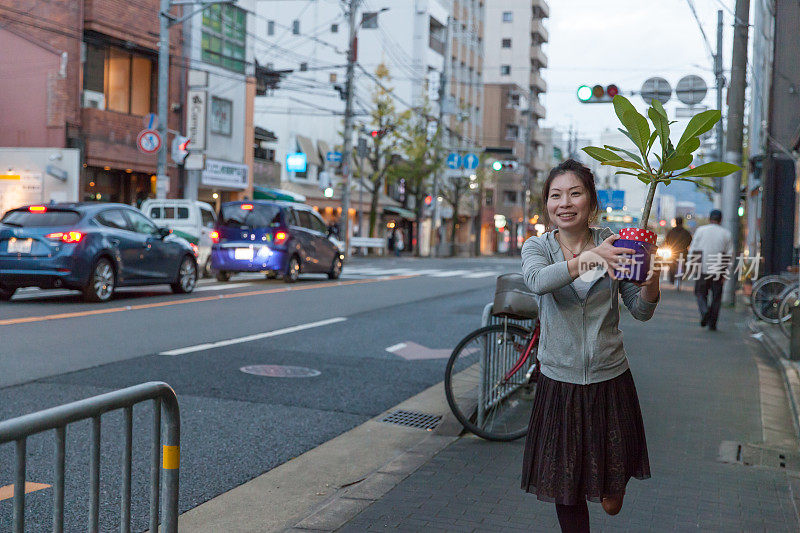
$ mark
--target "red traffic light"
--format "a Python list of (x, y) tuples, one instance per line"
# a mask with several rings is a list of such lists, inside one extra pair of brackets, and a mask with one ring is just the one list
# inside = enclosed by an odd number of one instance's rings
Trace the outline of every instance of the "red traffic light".
[(188, 149), (188, 144), (190, 143), (190, 139), (186, 137), (185, 141), (179, 144), (179, 149), (182, 151), (187, 151)]
[(610, 84), (605, 87), (599, 84), (591, 85), (581, 85), (578, 89), (577, 94), (578, 100), (582, 103), (610, 103), (616, 95), (620, 94), (620, 90), (616, 84)]
[(374, 138), (378, 137), (380, 133), (380, 131), (378, 130), (372, 130), (370, 133), (370, 135)]
[(613, 84), (610, 84), (606, 89), (606, 94), (611, 98), (612, 98), (618, 94), (619, 94), (619, 90), (617, 86)]
[(426, 205), (430, 205), (432, 202), (432, 197), (431, 195), (427, 195), (424, 200), (424, 201)]

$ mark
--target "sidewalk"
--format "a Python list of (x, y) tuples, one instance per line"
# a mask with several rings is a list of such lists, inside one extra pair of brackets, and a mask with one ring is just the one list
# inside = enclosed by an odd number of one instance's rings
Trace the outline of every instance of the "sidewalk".
[[(626, 316), (623, 327), (643, 410), (653, 478), (629, 483), (623, 511), (615, 517), (606, 516), (598, 505), (590, 505), (592, 527), (598, 531), (799, 531), (796, 496), (800, 487), (798, 472), (758, 464), (777, 464), (780, 450), (796, 470), (797, 442), (778, 374), (771, 362), (760, 354), (746, 327), (749, 311), (723, 310), (717, 333), (699, 327), (692, 291), (677, 292), (665, 288), (660, 308), (650, 323), (636, 323)], [(542, 503), (519, 489), (522, 442), (491, 443), (466, 435), (453, 443), (346, 524), (340, 531), (557, 531), (557, 521), (552, 504)], [(764, 441), (764, 436), (778, 443)]]

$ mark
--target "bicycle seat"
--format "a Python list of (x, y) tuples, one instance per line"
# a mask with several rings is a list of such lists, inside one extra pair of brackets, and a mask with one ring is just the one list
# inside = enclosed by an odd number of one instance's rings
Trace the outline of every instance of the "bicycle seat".
[(517, 320), (534, 320), (538, 318), (538, 306), (535, 299), (535, 295), (528, 289), (521, 274), (514, 273), (498, 275), (495, 295), (492, 310), (492, 315)]

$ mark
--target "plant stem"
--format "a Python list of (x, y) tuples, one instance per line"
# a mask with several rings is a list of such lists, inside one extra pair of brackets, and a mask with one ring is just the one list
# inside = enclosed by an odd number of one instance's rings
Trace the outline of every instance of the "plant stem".
[(658, 183), (657, 179), (650, 182), (650, 186), (641, 219), (640, 224), (640, 228), (647, 229), (647, 226), (654, 197)]

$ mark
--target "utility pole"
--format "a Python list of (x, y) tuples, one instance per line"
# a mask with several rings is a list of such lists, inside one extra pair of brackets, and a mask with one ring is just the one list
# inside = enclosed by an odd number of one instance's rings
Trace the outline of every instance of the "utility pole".
[[(716, 83), (716, 109), (722, 111), (723, 91), (725, 83), (723, 72), (722, 46), (723, 36), (723, 14), (722, 10), (717, 10), (717, 17), (718, 22), (717, 29), (717, 35), (716, 52), (714, 56), (714, 71)], [(716, 123), (716, 139), (717, 143), (716, 150), (716, 157), (718, 161), (724, 161), (724, 134), (723, 121), (721, 120)], [(714, 193), (714, 202), (715, 208), (721, 208), (721, 195), (718, 193)]]
[(167, 173), (167, 165), (168, 101), (169, 85), (170, 41), (169, 30), (170, 24), (169, 13), (171, 5), (171, 0), (160, 0), (159, 23), (160, 21), (159, 46), (158, 73), (158, 103), (157, 107), (158, 119), (157, 129), (161, 139), (161, 147), (157, 153), (156, 192), (156, 198), (165, 199), (169, 180)]
[[(443, 150), (444, 140), (448, 138), (447, 134), (447, 128), (444, 122), (447, 93), (448, 67), (450, 62), (451, 30), (451, 17), (448, 16), (445, 34), (445, 40), (443, 65), (440, 75), (440, 82), (438, 90), (439, 108), (438, 124), (439, 134), (439, 151)], [(434, 243), (431, 247), (431, 255), (434, 257), (438, 256), (438, 249), (441, 244), (438, 239), (441, 222), (440, 202), (438, 201), (439, 191), (439, 183), (443, 178), (442, 174), (444, 171), (440, 166), (434, 176), (432, 191), (433, 215), (433, 232), (434, 236), (431, 242)], [(441, 153), (437, 153), (437, 163), (441, 156)]]
[[(746, 77), (750, 0), (737, 0), (735, 11), (733, 48), (730, 86), (728, 95), (729, 99), (725, 161), (737, 165), (742, 165), (743, 123)], [(740, 237), (740, 225), (738, 210), (740, 198), (741, 170), (724, 178), (722, 200), (723, 225), (730, 231), (734, 255), (738, 254)], [(736, 278), (731, 275), (725, 283), (723, 293), (723, 304), (735, 305)]]
[(358, 0), (349, 0), (348, 11), (348, 52), (346, 74), (346, 97), (344, 121), (344, 149), (342, 159), (343, 188), (342, 201), (342, 218), (345, 247), (345, 260), (349, 260), (350, 256), (349, 217), (352, 147), (354, 74), (356, 47), (356, 26), (355, 22)]
[(525, 142), (525, 148), (524, 171), (522, 185), (522, 207), (523, 229), (523, 243), (527, 236), (529, 203), (528, 196), (531, 189), (532, 177), (532, 170), (531, 172), (533, 150), (531, 144), (532, 139), (533, 121), (532, 107), (535, 95), (534, 90), (529, 90), (528, 103), (526, 111), (526, 127), (524, 136)]

